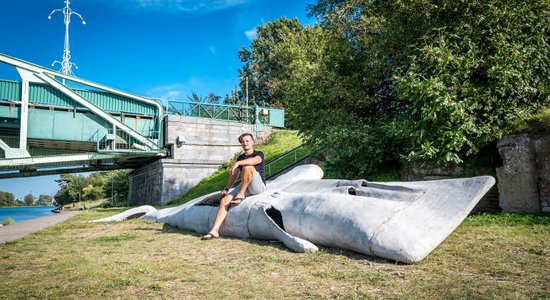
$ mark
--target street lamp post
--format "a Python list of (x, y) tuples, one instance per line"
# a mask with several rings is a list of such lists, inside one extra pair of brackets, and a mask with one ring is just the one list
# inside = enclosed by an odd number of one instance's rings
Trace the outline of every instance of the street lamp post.
[[(66, 0), (65, 3), (65, 7), (61, 9), (56, 9), (52, 11), (48, 17), (48, 19), (51, 19), (53, 14), (57, 12), (62, 12), (64, 16), (65, 32), (65, 41), (64, 46), (63, 57), (61, 62), (57, 61), (57, 60), (52, 63), (52, 67), (58, 62), (61, 66), (61, 73), (68, 75), (75, 75), (72, 71), (73, 64), (77, 70), (78, 69), (77, 65), (70, 61), (71, 55), (70, 55), (69, 32), (70, 19), (73, 14), (77, 15), (82, 21), (82, 24), (86, 25), (86, 23), (81, 15), (74, 11), (69, 7), (70, 1)], [(63, 84), (65, 81), (63, 78)]]

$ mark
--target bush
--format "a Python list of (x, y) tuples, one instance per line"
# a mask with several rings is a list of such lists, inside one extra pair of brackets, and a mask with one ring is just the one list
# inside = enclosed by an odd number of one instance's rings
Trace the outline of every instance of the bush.
[(12, 218), (8, 218), (8, 219), (3, 220), (1, 224), (4, 225), (9, 225), (15, 222), (14, 221)]

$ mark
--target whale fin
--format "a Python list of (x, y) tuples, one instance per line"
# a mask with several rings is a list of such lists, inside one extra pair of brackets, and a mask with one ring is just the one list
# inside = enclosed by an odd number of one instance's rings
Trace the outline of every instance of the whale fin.
[(268, 224), (268, 230), (270, 230), (272, 235), (290, 249), (296, 252), (305, 253), (315, 252), (318, 251), (318, 247), (312, 243), (304, 239), (291, 235), (285, 231), (268, 215), (267, 210), (274, 208), (270, 207), (265, 208), (261, 210), (262, 214), (262, 217), (264, 217), (266, 222), (264, 222)]

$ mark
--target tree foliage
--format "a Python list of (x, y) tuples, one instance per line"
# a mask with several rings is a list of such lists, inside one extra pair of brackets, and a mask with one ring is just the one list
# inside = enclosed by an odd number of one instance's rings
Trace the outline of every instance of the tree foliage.
[(54, 198), (59, 205), (64, 205), (79, 201), (97, 200), (113, 196), (118, 202), (124, 202), (127, 200), (128, 186), (128, 170), (116, 170), (108, 172), (99, 172), (93, 173), (88, 176), (69, 174), (64, 174), (60, 175), (60, 179), (56, 180), (60, 187)]
[(40, 194), (38, 198), (38, 205), (45, 206), (53, 205), (52, 204), (53, 199), (52, 196), (44, 194)]
[(4, 192), (0, 191), (0, 207), (5, 206), (16, 206), (15, 197), (12, 193), (8, 192)]
[[(257, 37), (252, 43), (249, 50), (244, 47), (239, 50), (239, 57), (245, 65), (239, 71), (241, 77), (240, 84), (241, 91), (247, 91), (246, 78), (248, 78), (248, 94), (250, 104), (255, 104), (263, 106), (284, 106), (283, 99), (278, 82), (284, 68), (279, 58), (275, 55), (277, 52), (273, 50), (288, 37), (294, 33), (301, 31), (303, 27), (296, 18), (290, 19), (284, 17), (275, 21), (266, 23), (264, 26), (257, 26)], [(241, 97), (246, 96), (241, 93)]]
[(290, 124), (301, 132), (317, 150), (324, 153), (341, 176), (366, 175), (385, 165), (404, 159), (432, 163), (460, 163), (464, 157), (474, 154), (512, 129), (516, 124), (550, 103), (549, 79), (550, 53), (548, 42), (550, 23), (550, 2), (546, 0), (520, 1), (441, 0), (381, 1), (355, 0), (321, 0), (309, 7), (310, 14), (318, 19), (318, 25), (304, 28), (296, 25), (287, 30), (280, 30), (290, 20), (280, 19), (258, 28), (258, 38), (252, 44), (250, 51), (241, 50), (240, 55), (246, 64), (243, 70), (253, 70), (258, 97), (274, 102), (273, 94), (286, 105)]
[(34, 206), (35, 204), (35, 200), (36, 200), (35, 196), (31, 193), (30, 193), (24, 196), (24, 202), (26, 206)]

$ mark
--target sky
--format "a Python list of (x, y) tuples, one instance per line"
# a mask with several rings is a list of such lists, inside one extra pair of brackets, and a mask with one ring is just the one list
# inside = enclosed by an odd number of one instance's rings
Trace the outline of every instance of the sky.
[[(243, 66), (238, 57), (238, 50), (242, 47), (249, 47), (256, 34), (256, 27), (282, 17), (297, 18), (304, 25), (314, 24), (315, 20), (307, 17), (306, 4), (314, 4), (316, 0), (70, 0), (70, 8), (82, 16), (86, 24), (75, 14), (71, 15), (70, 32), (70, 47), (71, 61), (79, 67), (71, 69), (77, 77), (142, 96), (166, 100), (185, 100), (193, 91), (203, 98), (211, 91), (222, 98), (239, 84), (238, 69)], [(65, 0), (2, 0), (0, 4), (0, 53), (56, 70), (60, 69), (59, 63), (52, 66), (52, 62), (62, 60), (65, 31), (62, 12), (56, 12), (48, 19), (51, 11), (65, 7)], [(59, 187), (53, 180), (59, 176), (42, 176), (0, 180), (0, 191), (10, 192), (22, 199), (27, 193), (55, 195)], [(0, 63), (0, 79), (20, 80), (15, 68)]]

